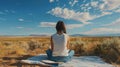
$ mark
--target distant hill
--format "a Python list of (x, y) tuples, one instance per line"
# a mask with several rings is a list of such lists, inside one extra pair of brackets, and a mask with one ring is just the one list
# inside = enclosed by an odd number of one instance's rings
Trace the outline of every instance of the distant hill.
[(37, 37), (35, 36), (42, 37), (46, 37), (51, 35), (46, 35), (36, 34), (32, 34), (30, 35), (0, 35), (0, 37), (19, 37), (24, 36), (25, 37), (34, 36)]
[(69, 36), (73, 36), (76, 37), (79, 36), (86, 36), (88, 35), (80, 34), (74, 34)]
[[(120, 36), (120, 33), (116, 34), (94, 34), (90, 35), (84, 34), (73, 34), (69, 36), (78, 37), (99, 37), (112, 36)], [(30, 35), (0, 35), (0, 37), (21, 37), (22, 36), (27, 37), (31, 36), (36, 37), (48, 37), (52, 35), (40, 34), (32, 34)]]
[(34, 36), (43, 37), (47, 37), (51, 35), (46, 35), (36, 34), (32, 34), (28, 36)]
[(96, 36), (120, 36), (120, 33), (116, 34), (107, 34), (95, 35)]
[(69, 36), (76, 36), (74, 37), (81, 36), (96, 36), (94, 37), (101, 36), (120, 36), (120, 34), (98, 34), (100, 35), (97, 34), (93, 35), (95, 34), (91, 35), (79, 34), (74, 34)]

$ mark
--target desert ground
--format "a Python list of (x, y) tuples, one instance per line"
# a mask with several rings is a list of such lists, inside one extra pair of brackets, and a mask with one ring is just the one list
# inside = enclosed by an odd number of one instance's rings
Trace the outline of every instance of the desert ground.
[[(26, 59), (33, 56), (40, 54), (45, 53), (46, 50), (50, 48), (50, 37), (29, 36), (0, 36), (0, 67), (15, 67), (17, 66), (19, 61), (22, 59)], [(75, 51), (75, 56), (98, 56), (102, 58), (105, 62), (115, 65), (119, 67), (120, 63), (120, 37), (111, 37), (113, 36), (109, 37), (72, 37), (71, 35), (70, 39), (69, 48)]]

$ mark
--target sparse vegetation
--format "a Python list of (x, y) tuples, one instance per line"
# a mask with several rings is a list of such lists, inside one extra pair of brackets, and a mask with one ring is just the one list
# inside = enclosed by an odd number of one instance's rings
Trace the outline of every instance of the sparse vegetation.
[[(120, 64), (120, 37), (71, 37), (70, 42), (70, 49), (76, 50), (75, 51), (75, 55), (79, 56), (86, 55), (84, 56), (94, 55), (102, 57), (106, 62)], [(36, 55), (41, 53), (45, 53), (45, 51), (49, 48), (50, 44), (50, 37), (0, 37), (0, 61), (5, 61), (2, 59), (5, 57), (9, 57), (13, 56), (20, 57), (26, 55)], [(2, 62), (0, 62), (1, 65)]]
[(82, 37), (84, 38), (80, 38), (76, 39), (79, 41), (75, 41), (73, 40), (70, 45), (71, 45), (71, 49), (74, 49), (77, 55), (86, 55), (84, 56), (89, 55), (93, 55), (102, 57), (106, 62), (113, 64), (120, 64), (120, 37)]

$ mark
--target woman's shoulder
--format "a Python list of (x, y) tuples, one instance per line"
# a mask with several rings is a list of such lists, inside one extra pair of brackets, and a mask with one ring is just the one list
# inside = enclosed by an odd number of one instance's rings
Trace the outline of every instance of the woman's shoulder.
[(64, 35), (69, 36), (67, 33), (64, 33)]
[(50, 36), (53, 37), (57, 35), (56, 33), (55, 33)]
[(64, 32), (64, 37), (65, 35), (68, 39), (69, 37), (69, 35), (65, 33)]
[[(58, 36), (58, 34), (57, 33), (50, 35), (53, 37), (54, 36)], [(69, 35), (65, 33), (61, 34), (68, 37), (69, 37)]]

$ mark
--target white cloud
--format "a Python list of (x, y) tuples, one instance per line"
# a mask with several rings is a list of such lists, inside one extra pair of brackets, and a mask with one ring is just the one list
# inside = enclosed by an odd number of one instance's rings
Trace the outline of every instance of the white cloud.
[(98, 17), (102, 17), (103, 16), (113, 14), (110, 12), (104, 12), (105, 11), (101, 12), (101, 15), (96, 16)]
[(98, 1), (93, 1), (92, 3), (91, 1), (91, 6), (96, 7), (98, 5)]
[(102, 11), (103, 11), (105, 7), (105, 3), (104, 5), (103, 3), (99, 5), (98, 8)]
[(54, 0), (49, 0), (50, 3), (54, 2)]
[(25, 20), (22, 18), (17, 19), (22, 22)]
[[(91, 23), (87, 21), (92, 20), (93, 20), (97, 18), (101, 18), (100, 17), (112, 14), (114, 12), (120, 12), (120, 10), (118, 9), (120, 6), (120, 0), (99, 0), (95, 1), (93, 0), (89, 3), (79, 4), (80, 6), (80, 11), (79, 9), (75, 10), (70, 10), (69, 8), (65, 7), (66, 8), (56, 7), (47, 12), (50, 14), (54, 16), (70, 20), (73, 20), (81, 22), (84, 24), (89, 24)], [(68, 1), (71, 6), (75, 6), (76, 2), (78, 5), (79, 0), (70, 0)], [(99, 15), (98, 13), (93, 15), (94, 14), (91, 14), (89, 10), (91, 10), (91, 8), (94, 9), (99, 12), (100, 11)], [(83, 0), (84, 2), (87, 0)]]
[(88, 24), (90, 23), (86, 21), (91, 20), (95, 18), (97, 16), (93, 16), (88, 13), (90, 12), (75, 12), (74, 10), (70, 10), (67, 8), (63, 8), (57, 7), (48, 12), (49, 13), (57, 17), (60, 17), (66, 19), (70, 19), (80, 21), (84, 23), (84, 24)]
[[(56, 26), (56, 22), (40, 22), (40, 27), (55, 27)], [(78, 28), (84, 26), (84, 24), (66, 24), (66, 28), (69, 29)]]
[(34, 22), (31, 20), (27, 20), (23, 18), (19, 18), (18, 21), (23, 22)]
[(72, 7), (73, 6), (79, 1), (77, 0), (72, 0), (74, 1), (69, 1), (69, 3)]
[(88, 3), (80, 5), (80, 12), (82, 10), (84, 12), (89, 12), (92, 7), (91, 7), (90, 3)]
[(19, 27), (21, 26), (15, 28), (21, 29), (25, 27)]
[(94, 35), (107, 34), (113, 34), (120, 33), (120, 30), (116, 28), (95, 28), (89, 31), (83, 32), (82, 34), (90, 35)]
[(66, 25), (67, 29), (72, 29), (82, 27), (85, 25), (83, 24), (68, 24)]
[[(82, 10), (86, 10), (88, 6), (85, 6), (86, 5), (90, 4), (89, 7), (95, 7), (92, 9), (97, 9), (102, 12), (107, 12), (111, 11), (115, 12), (118, 11), (118, 12), (120, 11), (115, 9), (118, 9), (120, 6), (120, 0), (98, 0), (96, 1), (92, 1), (89, 3), (83, 4), (81, 5), (85, 5), (81, 7), (84, 9)], [(89, 10), (89, 9), (88, 8), (88, 10)]]
[(40, 22), (40, 26), (43, 27), (55, 27), (56, 23), (54, 22)]
[(112, 10), (117, 8), (120, 7), (120, 0), (103, 0), (103, 1), (105, 5), (104, 6), (105, 10)]
[(116, 12), (120, 13), (120, 8), (115, 11)]
[(5, 13), (15, 13), (15, 11), (13, 10), (4, 10)]
[(96, 7), (96, 8), (101, 10), (102, 11), (110, 11), (108, 10), (116, 11), (114, 10), (120, 7), (120, 0), (101, 0), (102, 2), (100, 4), (99, 0), (97, 1), (92, 1), (91, 4), (92, 7)]
[(120, 28), (120, 18), (117, 19), (117, 20), (109, 24), (106, 24), (102, 26), (119, 26)]
[(82, 22), (84, 24), (89, 24), (88, 20), (93, 20), (93, 19), (101, 17), (112, 13), (110, 12), (102, 12), (101, 15), (90, 15), (90, 13), (88, 12), (75, 12), (74, 10), (70, 10), (67, 8), (63, 8), (57, 7), (55, 8), (50, 11), (47, 12), (57, 17), (60, 17), (66, 19), (70, 19)]
[(72, 2), (70, 1), (69, 2), (69, 3), (72, 7)]
[[(95, 28), (88, 31), (82, 33), (82, 34), (93, 35), (99, 34), (97, 35), (104, 34), (113, 34), (120, 33), (120, 29), (119, 31), (120, 25), (120, 18), (115, 21), (109, 24), (102, 25), (104, 26), (100, 28)], [(113, 26), (114, 26), (114, 27), (113, 28)]]
[[(93, 1), (91, 2), (91, 6), (94, 7), (101, 9), (103, 11), (111, 10), (115, 10), (115, 9), (120, 7), (120, 0), (101, 0), (99, 1), (100, 0), (96, 1)], [(99, 2), (101, 1), (101, 3)]]

